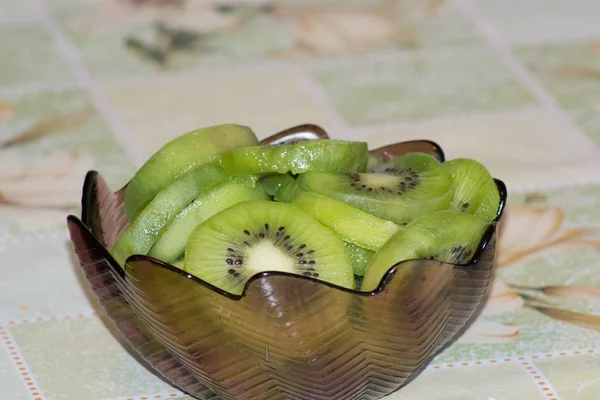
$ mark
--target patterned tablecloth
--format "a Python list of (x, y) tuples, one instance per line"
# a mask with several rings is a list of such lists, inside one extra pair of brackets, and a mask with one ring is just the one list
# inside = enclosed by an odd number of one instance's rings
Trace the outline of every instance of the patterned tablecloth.
[(249, 124), (262, 137), (303, 122), (318, 123), (335, 138), (367, 140), (371, 147), (409, 139), (428, 138), (442, 144), (448, 158), (461, 156), (477, 158), (508, 185), (510, 193), (490, 301), (474, 325), (459, 341), (436, 358), (414, 382), (388, 399), (405, 400), (600, 400), (600, 110), (600, 3), (596, 0), (396, 0), (317, 1), (101, 0), (0, 0), (0, 399), (14, 400), (188, 399), (135, 362), (110, 332), (78, 272), (64, 225), (67, 213), (77, 213), (84, 174), (90, 169), (100, 170), (115, 190), (123, 185), (150, 154), (169, 139), (194, 128), (226, 122)]

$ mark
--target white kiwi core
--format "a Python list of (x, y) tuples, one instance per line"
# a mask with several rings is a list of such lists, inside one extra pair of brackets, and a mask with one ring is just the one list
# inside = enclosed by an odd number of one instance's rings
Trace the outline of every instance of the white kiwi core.
[(294, 268), (295, 264), (294, 260), (287, 255), (269, 241), (264, 240), (251, 247), (246, 250), (246, 255), (245, 266), (246, 268), (256, 272), (263, 271), (276, 271), (292, 273), (296, 272)]

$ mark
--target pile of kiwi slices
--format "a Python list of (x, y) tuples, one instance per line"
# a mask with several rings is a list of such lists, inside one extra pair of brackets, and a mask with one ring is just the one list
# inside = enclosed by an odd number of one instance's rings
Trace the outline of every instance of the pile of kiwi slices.
[(147, 255), (176, 266), (226, 292), (241, 294), (248, 280), (255, 274), (268, 271), (281, 271), (324, 281), (347, 288), (371, 291), (378, 287), (383, 276), (391, 266), (403, 260), (427, 258), (457, 264), (469, 263), (486, 229), (496, 218), (500, 203), (500, 194), (488, 170), (478, 162), (470, 159), (458, 159), (442, 162), (430, 155), (418, 152), (409, 153), (384, 162), (371, 154), (366, 143), (326, 139), (306, 140), (283, 144), (261, 145), (250, 128), (232, 123), (197, 130), (173, 139), (152, 156), (137, 172), (126, 189), (124, 209), (131, 223), (109, 251), (121, 266), (133, 254)]

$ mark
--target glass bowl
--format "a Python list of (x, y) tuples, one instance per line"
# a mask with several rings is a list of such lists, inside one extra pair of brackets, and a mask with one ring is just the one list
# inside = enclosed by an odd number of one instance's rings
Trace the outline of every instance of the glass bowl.
[[(81, 219), (70, 214), (68, 224), (72, 242), (83, 272), (100, 305), (141, 361), (181, 390), (198, 399), (269, 399), (328, 400), (379, 399), (401, 388), (419, 373), (433, 356), (449, 344), (470, 321), (483, 301), (491, 278), (496, 245), (496, 227), (501, 218), (506, 196), (505, 184), (496, 180), (502, 198), (496, 220), (486, 232), (471, 263), (467, 265), (453, 265), (430, 260), (411, 260), (392, 265), (376, 290), (368, 293), (350, 290), (302, 276), (278, 272), (259, 273), (250, 280), (241, 296), (231, 295), (172, 266), (146, 256), (134, 255), (127, 260), (124, 271), (107, 252), (129, 223), (123, 211), (124, 188), (113, 194), (99, 173), (90, 170), (84, 182)], [(400, 143), (373, 150), (373, 154), (384, 160), (413, 151), (426, 152), (444, 161), (443, 151), (435, 143), (423, 140)], [(261, 143), (268, 144), (328, 137), (324, 130), (314, 125), (301, 125), (272, 136)]]

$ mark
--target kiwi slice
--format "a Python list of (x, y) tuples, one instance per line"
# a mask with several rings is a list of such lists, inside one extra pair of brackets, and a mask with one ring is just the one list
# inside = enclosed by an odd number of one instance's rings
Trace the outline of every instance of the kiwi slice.
[(460, 213), (450, 210), (443, 210), (420, 217), (401, 230), (388, 241), (373, 257), (366, 270), (361, 290), (366, 291), (371, 291), (377, 288), (384, 274), (393, 266), (402, 261), (414, 259), (431, 259), (454, 264), (465, 264), (470, 261), (490, 223), (482, 218), (466, 213)]
[(231, 177), (230, 180), (231, 182), (243, 185), (249, 187), (253, 188), (256, 187), (261, 177), (262, 176), (254, 175), (247, 175), (243, 176)]
[(385, 242), (399, 230), (399, 226), (390, 221), (382, 219), (341, 202), (319, 194), (305, 191), (299, 193), (290, 201), (295, 204), (340, 235), (344, 241), (351, 243), (370, 250), (377, 250), (383, 246)]
[(166, 262), (170, 262), (183, 255), (187, 239), (195, 227), (213, 215), (229, 207), (242, 201), (251, 200), (269, 200), (267, 193), (259, 186), (254, 188), (244, 185), (236, 183), (226, 183), (207, 192), (203, 193), (197, 198), (169, 223), (164, 232), (149, 252), (148, 255)]
[(376, 168), (372, 173), (348, 173), (344, 174), (320, 172), (309, 172), (298, 176), (297, 181), (306, 190), (324, 195), (355, 207), (380, 218), (389, 220), (399, 224), (405, 224), (425, 214), (448, 208), (452, 198), (452, 177), (437, 159), (424, 153), (410, 153), (394, 159)]
[(481, 217), (490, 221), (496, 218), (500, 202), (500, 195), (495, 182), (488, 170), (480, 163), (474, 160), (465, 158), (457, 158), (443, 163), (443, 165), (453, 178), (454, 186), (453, 198), (449, 208), (457, 211), (470, 213)]
[(210, 163), (201, 166), (189, 174), (184, 175), (157, 194), (152, 200), (139, 214), (121, 235), (110, 251), (117, 262), (122, 265), (129, 256), (135, 254), (147, 254), (171, 221), (201, 193), (227, 181), (228, 177), (221, 167), (215, 163)]
[(368, 155), (367, 171), (370, 171), (377, 167), (378, 165), (382, 164), (382, 160), (381, 156), (377, 153), (370, 151)]
[(186, 244), (184, 270), (225, 291), (235, 294), (241, 294), (249, 278), (258, 273), (268, 271), (278, 271), (293, 273), (326, 281), (347, 288), (355, 288), (351, 261), (342, 240), (333, 232), (302, 210), (291, 204), (256, 200), (236, 204), (211, 217), (194, 229)]
[(281, 186), (286, 183), (296, 179), (290, 174), (276, 174), (274, 175), (269, 175), (265, 176), (260, 179), (260, 183), (264, 189), (269, 195), (274, 196)]
[(289, 202), (299, 193), (305, 191), (297, 183), (295, 178), (290, 174), (280, 174), (276, 175), (272, 175), (265, 177), (263, 185), (266, 191), (270, 193), (275, 201), (282, 202)]
[(125, 196), (124, 209), (127, 216), (133, 220), (145, 205), (149, 203), (154, 196), (174, 180), (193, 169), (214, 159), (219, 153), (236, 147), (253, 146), (258, 143), (257, 137), (249, 127), (233, 124), (223, 124), (193, 131), (180, 136), (170, 141), (148, 159), (136, 173), (127, 187)]
[(349, 254), (352, 263), (353, 269), (354, 274), (360, 276), (364, 276), (367, 267), (373, 257), (375, 252), (360, 247), (350, 243), (344, 242)]
[(184, 266), (184, 258), (182, 257), (179, 258), (171, 262), (171, 266), (172, 265), (178, 268), (183, 270)]
[(293, 175), (309, 171), (348, 172), (365, 171), (368, 160), (368, 150), (366, 142), (353, 142), (322, 139), (302, 141), (294, 144), (289, 144), (262, 146), (254, 146), (229, 150), (221, 155), (222, 167), (232, 176), (261, 174), (284, 173), (291, 172)]
[(475, 212), (474, 215), (478, 216), (491, 221), (496, 219), (500, 210), (501, 203), (501, 199), (498, 191), (498, 187), (495, 181), (493, 181), (493, 185), (487, 185), (490, 186), (486, 189), (490, 195), (484, 197), (481, 203)]
[(280, 202), (290, 202), (300, 193), (305, 191), (297, 182), (294, 178), (293, 180), (289, 180), (281, 185), (277, 191), (274, 196), (274, 200)]

